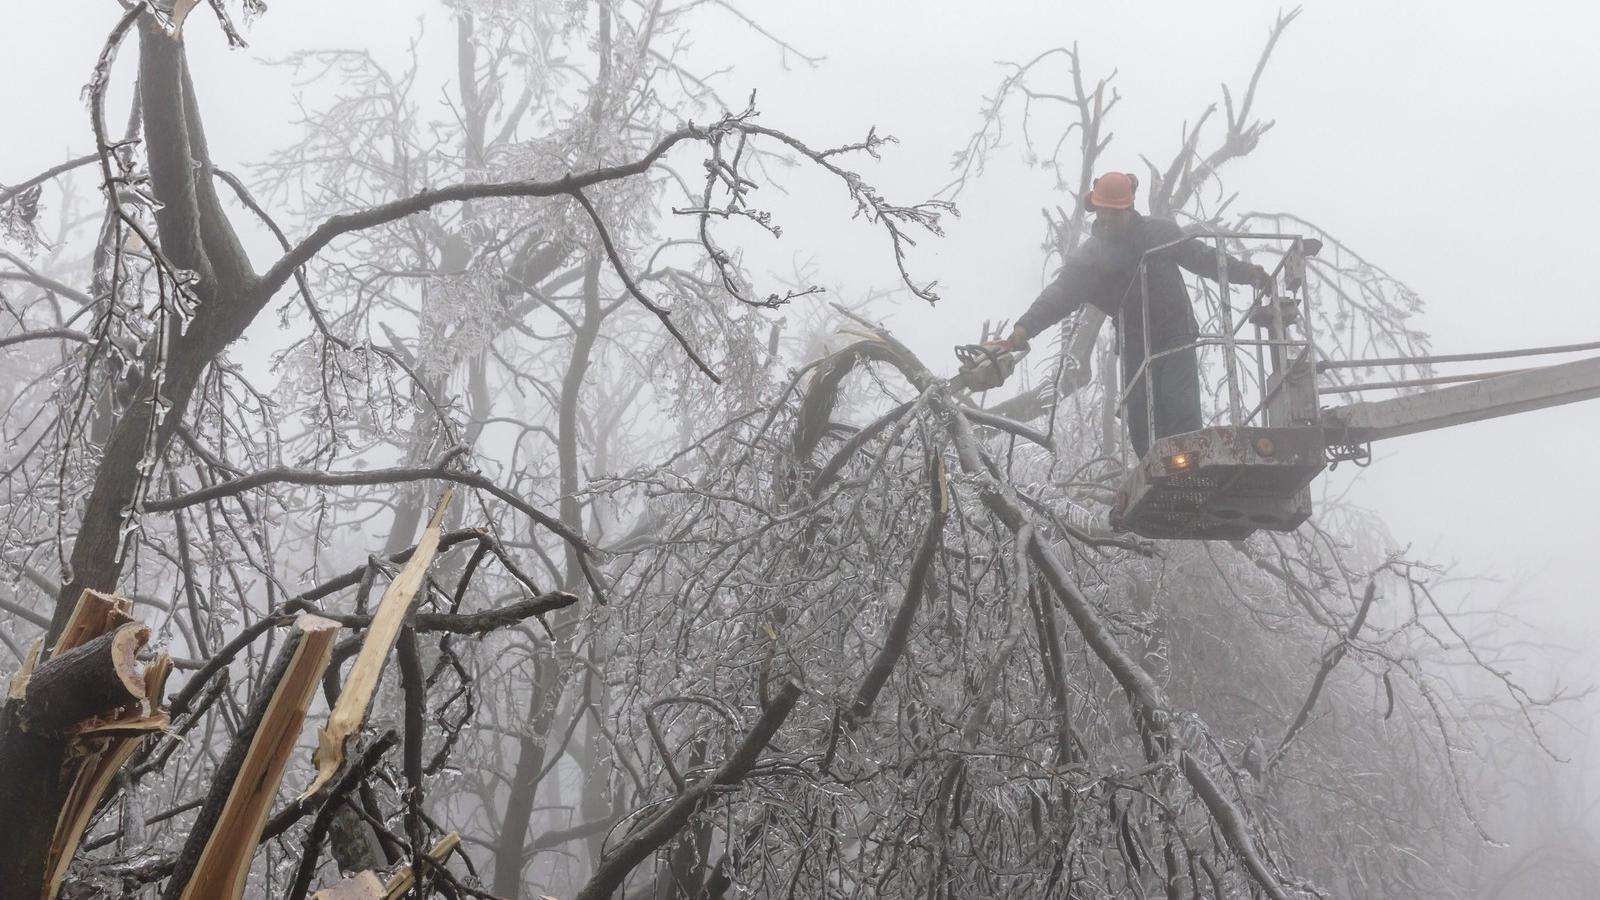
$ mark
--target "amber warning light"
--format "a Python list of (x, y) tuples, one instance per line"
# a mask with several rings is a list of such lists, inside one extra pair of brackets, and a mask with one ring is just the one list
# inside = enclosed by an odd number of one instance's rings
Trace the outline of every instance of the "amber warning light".
[(1179, 471), (1187, 470), (1193, 467), (1197, 461), (1197, 455), (1190, 452), (1182, 452), (1167, 457), (1167, 465), (1170, 470)]

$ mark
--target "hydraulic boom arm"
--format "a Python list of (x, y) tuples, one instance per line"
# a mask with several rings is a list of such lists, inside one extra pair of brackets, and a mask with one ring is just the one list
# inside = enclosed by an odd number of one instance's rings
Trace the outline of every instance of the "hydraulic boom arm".
[(1322, 411), (1321, 423), (1329, 443), (1357, 444), (1444, 428), (1451, 426), (1600, 397), (1600, 356), (1567, 363), (1525, 370), (1412, 395), (1376, 401), (1358, 402)]

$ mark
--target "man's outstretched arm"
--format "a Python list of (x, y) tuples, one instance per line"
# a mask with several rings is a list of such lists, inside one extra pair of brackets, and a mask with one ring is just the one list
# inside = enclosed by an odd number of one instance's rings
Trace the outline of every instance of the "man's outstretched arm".
[(1098, 264), (1092, 248), (1085, 244), (1070, 254), (1058, 275), (1039, 295), (1017, 320), (1008, 342), (1017, 348), (1027, 347), (1027, 339), (1037, 336), (1058, 323), (1087, 303), (1106, 308), (1103, 286), (1102, 266)]
[(1009, 340), (1019, 348), (1025, 346), (1029, 337), (1036, 336), (1064, 319), (1082, 305), (1081, 294), (1074, 296), (1068, 277), (1069, 270), (1063, 270), (1060, 276), (1050, 283), (1016, 321)]
[[(1175, 261), (1186, 270), (1213, 280), (1218, 280), (1217, 254), (1213, 245), (1196, 238), (1189, 238), (1173, 248)], [(1259, 288), (1266, 288), (1270, 276), (1261, 266), (1226, 255), (1228, 280), (1232, 283), (1248, 285)]]

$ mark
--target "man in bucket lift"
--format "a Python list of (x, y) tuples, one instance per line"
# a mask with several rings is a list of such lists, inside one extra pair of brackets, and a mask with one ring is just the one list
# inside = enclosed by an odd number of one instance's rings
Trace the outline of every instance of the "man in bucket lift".
[[(1151, 255), (1148, 266), (1149, 344), (1152, 354), (1194, 343), (1199, 329), (1179, 266), (1207, 278), (1218, 279), (1216, 251), (1198, 239), (1184, 239), (1185, 231), (1172, 219), (1143, 216), (1133, 208), (1138, 181), (1132, 173), (1108, 172), (1097, 178), (1083, 203), (1095, 216), (1089, 239), (1069, 253), (1057, 277), (1024, 312), (1007, 338), (986, 343), (986, 349), (1005, 351), (1026, 349), (1028, 340), (1088, 303), (1117, 320), (1121, 336), (1123, 384), (1131, 382), (1144, 361), (1145, 324), (1142, 320), (1139, 262), (1147, 250), (1174, 244)], [(1130, 393), (1124, 413), (1133, 446), (1141, 460), (1150, 447), (1145, 408), (1148, 387), (1153, 377), (1155, 438), (1202, 428), (1198, 363), (1194, 346), (1157, 359)], [(1226, 257), (1229, 282), (1266, 289), (1271, 278), (1262, 267), (1230, 257)]]

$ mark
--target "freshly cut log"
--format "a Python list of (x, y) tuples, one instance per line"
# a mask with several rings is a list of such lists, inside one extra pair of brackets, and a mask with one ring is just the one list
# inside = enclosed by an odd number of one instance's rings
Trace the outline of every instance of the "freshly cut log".
[(144, 677), (136, 655), (149, 639), (149, 628), (137, 623), (127, 623), (54, 657), (39, 667), (28, 681), (25, 689), (23, 711), (27, 726), (43, 731), (56, 731), (108, 711), (117, 710), (141, 702), (145, 697)]

